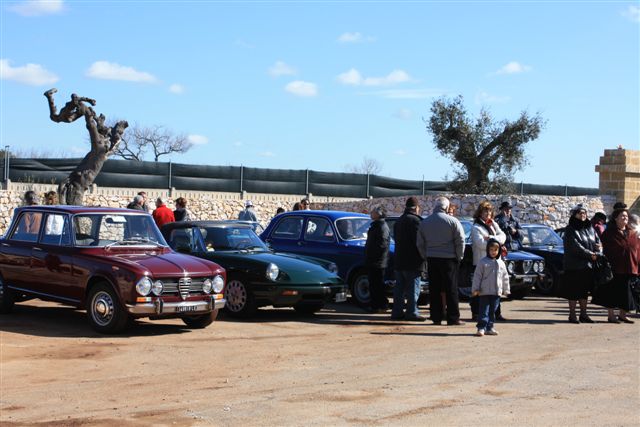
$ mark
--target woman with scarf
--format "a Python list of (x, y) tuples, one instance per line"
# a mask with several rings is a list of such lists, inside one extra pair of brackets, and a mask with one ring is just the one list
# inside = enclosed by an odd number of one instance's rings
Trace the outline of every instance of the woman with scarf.
[[(506, 236), (497, 223), (493, 220), (494, 212), (494, 208), (492, 204), (485, 200), (479, 204), (473, 217), (474, 223), (471, 231), (471, 235), (473, 258), (473, 264), (474, 272), (478, 263), (486, 254), (487, 243), (491, 238), (497, 241), (503, 246), (506, 240)], [(476, 321), (478, 314), (478, 297), (471, 297), (470, 303), (472, 314), (472, 319)], [(496, 312), (496, 320), (505, 320), (501, 313), (499, 302)]]
[[(640, 252), (640, 237), (629, 225), (629, 213), (627, 209), (617, 209), (611, 214), (611, 219), (602, 237), (604, 252), (611, 265), (613, 273), (613, 280), (606, 284), (598, 286), (593, 296), (592, 303), (606, 307), (608, 311), (608, 323), (635, 323), (627, 317), (627, 312), (635, 309), (635, 303), (631, 289), (631, 282), (637, 280), (639, 274)], [(614, 312), (615, 308), (619, 309), (619, 314), (616, 319)]]
[[(602, 246), (599, 238), (587, 216), (587, 211), (581, 203), (571, 209), (571, 215), (563, 236), (564, 246), (564, 255), (563, 259), (564, 275), (560, 291), (561, 296), (569, 300), (569, 314), (568, 321), (575, 324), (584, 323), (595, 323), (587, 314), (587, 298), (594, 285), (593, 266), (601, 252)], [(576, 305), (578, 301), (580, 306), (580, 316), (576, 318)]]

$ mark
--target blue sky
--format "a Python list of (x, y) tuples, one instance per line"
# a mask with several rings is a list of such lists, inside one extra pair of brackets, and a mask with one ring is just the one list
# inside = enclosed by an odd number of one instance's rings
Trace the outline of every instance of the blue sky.
[(71, 153), (81, 158), (89, 148), (83, 123), (57, 124), (49, 120), (44, 90), (57, 87), (56, 101), (61, 107), (72, 92), (97, 99), (96, 112), (144, 126), (160, 125), (190, 136), (195, 145), (188, 153), (170, 158), (180, 163), (341, 171), (368, 156), (382, 164), (382, 175), (403, 179), (441, 180), (451, 169), (451, 163), (437, 153), (423, 123), (434, 97), (463, 95), (469, 112), (474, 115), (485, 105), (497, 119), (516, 119), (521, 111), (540, 112), (548, 122), (539, 139), (527, 145), (531, 164), (515, 176), (517, 182), (597, 187), (598, 177), (594, 169), (603, 150), (619, 146), (640, 150), (640, 3), (636, 1), (585, 1), (347, 2), (79, 1), (0, 1), (0, 143), (24, 152)]

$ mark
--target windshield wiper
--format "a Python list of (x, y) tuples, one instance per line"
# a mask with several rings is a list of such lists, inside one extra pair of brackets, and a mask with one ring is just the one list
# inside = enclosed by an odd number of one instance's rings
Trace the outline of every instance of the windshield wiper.
[(113, 242), (106, 245), (105, 244), (105, 249), (108, 249), (116, 245), (133, 245), (141, 243), (150, 243), (156, 246), (162, 246), (157, 242), (155, 242), (151, 240), (143, 238), (133, 238), (131, 239), (127, 239)]

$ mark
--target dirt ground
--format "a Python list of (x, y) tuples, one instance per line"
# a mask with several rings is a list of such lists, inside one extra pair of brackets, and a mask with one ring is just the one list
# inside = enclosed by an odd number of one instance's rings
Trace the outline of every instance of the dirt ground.
[[(187, 330), (179, 320), (142, 321), (122, 336), (100, 336), (89, 329), (84, 312), (35, 300), (18, 305), (14, 314), (0, 317), (0, 423), (4, 426), (26, 425), (119, 426), (157, 426), (374, 425), (461, 425), (631, 426), (640, 424), (640, 318), (633, 324), (607, 324), (605, 310), (591, 310), (596, 324), (568, 324), (566, 301), (552, 298), (533, 297), (525, 300), (505, 302), (503, 310), (509, 322), (497, 325), (500, 336), (473, 337), (474, 325), (450, 326), (390, 321), (387, 315), (368, 315), (349, 305), (334, 305), (312, 317), (301, 317), (291, 309), (261, 310), (254, 321), (219, 320), (204, 330)], [(467, 304), (461, 304), (464, 319), (470, 316)]]

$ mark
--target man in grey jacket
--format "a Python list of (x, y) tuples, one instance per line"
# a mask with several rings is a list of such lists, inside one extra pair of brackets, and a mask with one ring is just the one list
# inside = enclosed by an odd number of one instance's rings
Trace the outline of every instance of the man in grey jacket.
[[(421, 222), (417, 237), (417, 246), (422, 258), (427, 260), (430, 292), (430, 309), (431, 319), (436, 325), (440, 325), (445, 316), (448, 325), (461, 325), (459, 307), (457, 283), (458, 270), (460, 262), (464, 256), (465, 240), (464, 230), (459, 220), (448, 214), (449, 200), (445, 197), (438, 197), (432, 214)], [(442, 303), (441, 292), (446, 298), (446, 314)]]

